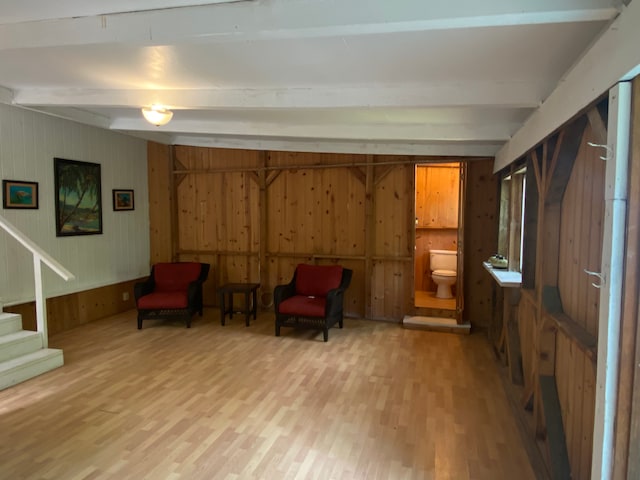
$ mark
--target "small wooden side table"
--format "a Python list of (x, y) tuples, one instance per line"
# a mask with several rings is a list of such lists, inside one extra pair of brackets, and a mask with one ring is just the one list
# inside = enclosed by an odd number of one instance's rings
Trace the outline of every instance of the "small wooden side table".
[[(219, 299), (220, 303), (221, 325), (225, 326), (225, 318), (228, 313), (230, 319), (233, 319), (233, 313), (244, 313), (246, 316), (246, 326), (250, 326), (250, 317), (252, 314), (255, 321), (257, 317), (257, 290), (260, 286), (260, 283), (228, 283), (218, 288)], [(244, 309), (234, 311), (233, 302), (233, 293), (244, 293)], [(249, 296), (252, 295), (252, 303)]]

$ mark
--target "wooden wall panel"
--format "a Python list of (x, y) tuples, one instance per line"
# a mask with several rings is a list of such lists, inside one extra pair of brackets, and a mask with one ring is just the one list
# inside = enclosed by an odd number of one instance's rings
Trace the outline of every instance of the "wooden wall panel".
[(177, 198), (179, 215), (178, 228), (178, 245), (180, 250), (194, 250), (236, 252), (259, 252), (259, 187), (249, 174), (244, 172), (229, 172), (212, 174), (188, 174), (177, 187)]
[(333, 169), (299, 169), (282, 171), (269, 187), (267, 191), (268, 217), (268, 251), (272, 253), (311, 253), (329, 255), (364, 255), (364, 185), (345, 168)]
[(345, 267), (353, 270), (352, 281), (345, 295), (345, 314), (357, 317), (364, 317), (365, 307), (365, 299), (366, 295), (365, 288), (365, 262), (361, 260), (340, 260), (340, 264)]
[(586, 144), (594, 141), (591, 127), (587, 126), (562, 202), (560, 238), (560, 257), (558, 271), (558, 284), (564, 312), (592, 335), (597, 337), (599, 304), (599, 290), (592, 286), (593, 282), (598, 283), (597, 279), (584, 273), (584, 269), (596, 272), (600, 270), (600, 262), (602, 247), (602, 229), (604, 214), (604, 182), (605, 162), (600, 159), (601, 151)]
[[(376, 318), (392, 319), (399, 321), (411, 310), (414, 284), (414, 267), (413, 263), (414, 247), (414, 227), (415, 223), (414, 206), (414, 167), (410, 165), (392, 167), (376, 167), (376, 185), (374, 193), (374, 220), (373, 245), (374, 262), (373, 262), (370, 300), (371, 304), (371, 317)], [(399, 261), (375, 259), (380, 258), (397, 257)], [(394, 157), (382, 157), (381, 161), (388, 160)]]
[(459, 164), (441, 164), (443, 165), (416, 166), (416, 215), (418, 227), (445, 228), (457, 228), (458, 222), (459, 182)]
[(579, 479), (591, 479), (591, 461), (595, 406), (595, 365), (575, 343), (572, 339), (560, 330), (557, 335), (556, 354), (556, 365), (555, 374), (561, 408), (568, 454), (572, 472), (572, 478)]
[[(527, 192), (525, 213), (524, 282), (517, 314), (523, 362), (525, 405), (533, 407), (533, 432), (545, 448), (548, 465), (566, 460), (556, 456), (564, 450), (558, 442), (564, 441), (572, 478), (588, 480), (591, 476), (591, 465), (595, 408), (596, 345), (599, 290), (590, 285), (598, 280), (585, 274), (584, 269), (597, 272), (600, 268), (604, 206), (604, 180), (605, 164), (600, 158), (601, 150), (588, 146), (588, 142), (600, 143), (603, 131), (594, 132), (588, 118), (597, 126), (601, 124), (599, 110), (593, 109), (588, 115), (580, 116), (548, 139), (530, 155), (527, 165)], [(548, 380), (553, 375), (558, 394), (558, 405), (543, 401), (542, 375)], [(549, 431), (547, 422), (554, 417), (561, 418), (565, 437)]]
[(196, 170), (203, 171), (207, 170), (234, 169), (253, 169), (260, 165), (261, 152), (252, 150), (214, 148), (206, 148), (187, 146), (175, 146), (175, 157), (179, 165), (182, 165), (187, 170)]
[[(261, 283), (261, 305), (268, 306), (274, 286), (288, 282), (297, 263), (339, 263), (354, 269), (354, 277), (347, 296), (349, 314), (398, 321), (413, 310), (415, 207), (415, 157), (230, 150), (175, 146), (174, 174), (178, 211), (178, 221), (174, 257), (182, 259), (211, 257), (215, 285), (256, 275)], [(483, 176), (470, 187), (474, 190), (473, 198), (494, 202), (495, 188), (491, 172), (491, 160), (486, 160), (487, 177)], [(469, 260), (479, 265), (490, 253), (474, 247)], [(473, 213), (486, 220), (495, 220), (495, 215), (486, 217), (476, 205)], [(493, 230), (485, 223), (481, 230), (483, 235)], [(218, 303), (214, 296), (207, 300), (205, 293), (205, 304)], [(468, 318), (476, 325), (476, 318), (472, 313)], [(454, 244), (451, 239), (442, 241), (445, 245)], [(441, 245), (440, 241), (432, 240), (426, 243)], [(473, 311), (473, 300), (466, 303)], [(372, 194), (367, 195), (367, 184)]]
[[(145, 280), (142, 278), (61, 296), (48, 298), (46, 302), (48, 327), (48, 334), (52, 335), (95, 320), (130, 310), (136, 307), (133, 292), (133, 287), (136, 282)], [(3, 311), (22, 314), (23, 329), (36, 331), (35, 302), (31, 302), (12, 306), (5, 306)], [(129, 298), (123, 301), (123, 293), (128, 294)]]
[(268, 154), (268, 162), (270, 167), (279, 168), (293, 166), (295, 167), (302, 166), (346, 165), (362, 164), (367, 161), (367, 155), (349, 154), (319, 153), (308, 152), (270, 151)]
[(372, 318), (376, 319), (395, 320), (397, 321), (403, 318), (408, 310), (407, 292), (411, 293), (412, 283), (413, 265), (409, 262), (373, 261), (372, 289), (370, 298), (371, 304)]
[(149, 204), (150, 239), (150, 264), (161, 262), (172, 261), (171, 240), (172, 229), (170, 212), (172, 199), (171, 186), (171, 154), (169, 146), (149, 141), (147, 151), (148, 158)]
[(415, 225), (414, 208), (413, 209), (414, 199), (413, 166), (397, 166), (392, 169), (377, 182), (375, 193), (374, 213), (375, 221), (374, 237), (375, 239), (374, 256), (413, 256), (413, 225)]
[(498, 178), (493, 175), (493, 162), (489, 160), (468, 161), (466, 184), (467, 188), (466, 202), (464, 213), (465, 218), (464, 229), (464, 307), (463, 318), (475, 327), (488, 328), (492, 318), (493, 306), (493, 280), (481, 264), (496, 252), (498, 239), (497, 232), (497, 221), (499, 213)]
[(524, 382), (525, 390), (533, 391), (535, 382), (535, 367), (536, 363), (534, 345), (533, 340), (536, 336), (537, 320), (536, 322), (537, 312), (533, 296), (525, 293), (521, 297), (518, 307), (518, 315), (517, 315), (520, 338)]

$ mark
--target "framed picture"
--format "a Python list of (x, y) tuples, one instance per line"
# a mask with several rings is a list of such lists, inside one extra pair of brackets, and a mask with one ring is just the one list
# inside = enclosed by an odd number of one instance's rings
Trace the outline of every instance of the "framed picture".
[(38, 182), (32, 182), (12, 180), (3, 180), (3, 209), (39, 209), (38, 192)]
[(113, 189), (113, 210), (116, 211), (134, 210), (134, 191), (129, 189)]
[(100, 164), (54, 158), (55, 199), (56, 221), (56, 236), (64, 236), (102, 234), (101, 172)]

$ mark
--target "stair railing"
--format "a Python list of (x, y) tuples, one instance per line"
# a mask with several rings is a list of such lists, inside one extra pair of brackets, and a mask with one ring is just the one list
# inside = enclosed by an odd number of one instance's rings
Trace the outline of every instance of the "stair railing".
[(32, 253), (33, 257), (34, 272), (36, 315), (37, 331), (41, 333), (44, 348), (48, 348), (48, 335), (47, 328), (46, 307), (43, 289), (41, 263), (45, 264), (58, 275), (66, 281), (72, 280), (76, 277), (35, 243), (26, 236), (16, 227), (0, 214), (0, 226), (28, 250)]

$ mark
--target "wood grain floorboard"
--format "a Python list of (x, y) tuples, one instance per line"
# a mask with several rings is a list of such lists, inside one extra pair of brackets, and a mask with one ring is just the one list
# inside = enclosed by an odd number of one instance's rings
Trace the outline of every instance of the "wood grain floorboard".
[(501, 383), (497, 363), (484, 336), (477, 334), (467, 336), (403, 329), (397, 324), (346, 319), (344, 329), (332, 328), (328, 344), (318, 332), (283, 329), (281, 338), (273, 335), (273, 314), (264, 312), (247, 328), (240, 316), (220, 327), (217, 309), (206, 309), (204, 318), (196, 318), (190, 330), (179, 323), (145, 321), (142, 331), (137, 331), (134, 311), (96, 321), (51, 337), (50, 347), (64, 349), (65, 366), (0, 393), (0, 479), (449, 479), (526, 480), (535, 478)]

